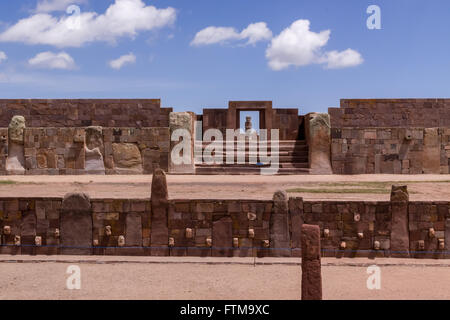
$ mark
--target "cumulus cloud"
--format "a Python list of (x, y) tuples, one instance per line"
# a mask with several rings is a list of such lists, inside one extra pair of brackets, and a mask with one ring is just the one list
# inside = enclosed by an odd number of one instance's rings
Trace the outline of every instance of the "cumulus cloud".
[(118, 59), (112, 60), (109, 63), (110, 67), (117, 70), (121, 69), (124, 65), (129, 64), (135, 63), (136, 61), (136, 57), (133, 53), (129, 53), (129, 54), (119, 57)]
[(281, 32), (278, 36), (274, 37), (266, 51), (266, 56), (270, 68), (276, 71), (282, 70), (292, 66), (300, 67), (312, 64), (327, 64), (326, 68), (341, 68), (359, 65), (363, 62), (361, 55), (357, 52), (351, 49), (340, 52), (337, 51), (323, 52), (323, 47), (327, 44), (330, 37), (331, 30), (325, 30), (317, 33), (310, 30), (310, 24), (309, 20), (296, 20), (292, 25)]
[(65, 15), (61, 17), (56, 17), (46, 13), (38, 13), (26, 18), (22, 19), (2, 33), (0, 35), (0, 42), (20, 42), (35, 45), (50, 45), (58, 47), (80, 47), (87, 43), (101, 41), (114, 43), (118, 38), (126, 36), (133, 38), (137, 35), (139, 31), (147, 31), (172, 25), (176, 19), (176, 13), (175, 9), (170, 7), (163, 9), (159, 9), (153, 6), (148, 6), (141, 0), (116, 0), (108, 8), (104, 14), (98, 14), (94, 12), (82, 12), (78, 15)]
[(239, 33), (235, 28), (229, 27), (219, 27), (211, 26), (201, 30), (195, 36), (191, 43), (192, 46), (198, 46), (215, 44), (219, 43), (222, 44), (233, 41), (238, 41), (247, 40), (246, 44), (254, 44), (260, 41), (269, 40), (272, 38), (272, 33), (265, 22), (260, 22), (251, 24), (246, 28)]
[(61, 69), (68, 70), (75, 69), (76, 65), (74, 59), (68, 54), (64, 52), (55, 53), (48, 51), (44, 52), (38, 54), (32, 58), (28, 61), (29, 65), (37, 68), (46, 69)]
[(0, 52), (0, 63), (1, 63), (7, 59), (7, 56), (5, 52), (1, 51)]
[(327, 64), (327, 68), (331, 69), (335, 69), (349, 67), (356, 66), (363, 63), (363, 58), (358, 52), (350, 48), (341, 52), (333, 51), (327, 52), (325, 56), (325, 60)]
[(35, 11), (38, 12), (45, 12), (62, 11), (66, 11), (66, 10), (70, 5), (87, 3), (87, 0), (39, 0), (37, 4)]

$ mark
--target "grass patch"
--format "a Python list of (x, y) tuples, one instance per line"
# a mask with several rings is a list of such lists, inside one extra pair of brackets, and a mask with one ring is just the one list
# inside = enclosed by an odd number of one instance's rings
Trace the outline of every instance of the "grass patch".
[(8, 180), (0, 180), (0, 185), (10, 185), (18, 183), (16, 181)]
[(376, 188), (362, 188), (342, 189), (338, 189), (318, 188), (295, 188), (291, 189), (285, 190), (290, 193), (313, 193), (346, 194), (390, 194), (390, 190), (386, 189)]

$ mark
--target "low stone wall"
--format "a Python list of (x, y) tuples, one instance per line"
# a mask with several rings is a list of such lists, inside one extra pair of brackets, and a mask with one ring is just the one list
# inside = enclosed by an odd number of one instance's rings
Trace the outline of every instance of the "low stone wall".
[[(277, 192), (272, 200), (198, 200), (186, 199), (166, 200), (167, 192), (155, 192), (154, 199), (90, 199), (82, 195), (70, 195), (63, 198), (0, 198), (1, 254), (72, 254), (74, 250), (83, 250), (81, 254), (112, 255), (226, 256), (252, 256), (301, 257), (301, 227), (304, 223), (320, 226), (322, 256), (335, 257), (387, 257), (394, 256), (424, 258), (450, 258), (450, 202), (409, 202), (405, 186), (393, 191), (392, 201), (365, 202), (361, 201), (305, 201), (301, 198), (287, 198), (285, 193)], [(164, 188), (165, 177), (160, 175), (163, 179), (151, 189)]]
[(331, 148), (331, 157), (334, 174), (371, 174), (375, 173), (398, 174), (440, 174), (448, 174), (450, 163), (450, 128), (354, 128), (331, 128), (332, 143)]

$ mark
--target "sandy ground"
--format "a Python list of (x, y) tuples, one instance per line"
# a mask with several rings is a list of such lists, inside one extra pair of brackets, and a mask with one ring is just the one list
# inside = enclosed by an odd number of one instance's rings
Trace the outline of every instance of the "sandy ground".
[[(218, 261), (192, 258), (190, 262), (181, 258), (172, 258), (160, 261), (143, 258), (103, 257), (93, 258), (87, 257), (69, 262), (65, 256), (58, 261), (51, 258), (33, 258), (27, 261), (16, 262), (7, 260), (12, 258), (2, 256), (0, 263), (0, 299), (160, 299), (164, 300), (245, 299), (286, 299), (291, 300), (300, 299), (301, 277), (301, 267), (296, 259), (285, 259), (281, 262), (272, 263), (266, 258), (253, 265), (252, 261), (236, 258), (228, 259), (226, 263), (222, 260)], [(450, 299), (450, 278), (448, 270), (450, 261), (411, 260), (381, 259), (376, 261), (365, 259), (354, 259), (343, 261), (323, 259), (322, 275), (323, 279), (323, 298), (343, 300), (360, 299)], [(381, 275), (381, 290), (367, 290), (367, 265), (380, 265)], [(81, 271), (81, 290), (67, 290), (66, 281), (69, 276), (66, 272), (69, 265), (78, 265)]]
[[(448, 201), (450, 197), (450, 175), (310, 175), (270, 176), (244, 175), (240, 176), (220, 175), (216, 176), (174, 175), (167, 175), (169, 194), (171, 199), (205, 199), (209, 198), (218, 199), (270, 199), (275, 191), (280, 189), (284, 190), (301, 187), (310, 187), (317, 183), (344, 182), (364, 182), (397, 181), (403, 183), (410, 181), (408, 185), (411, 200), (416, 201)], [(116, 176), (6, 176), (0, 177), (0, 181), (7, 180), (17, 182), (13, 184), (0, 184), (0, 197), (10, 197), (23, 196), (35, 197), (56, 196), (61, 197), (68, 192), (86, 192), (93, 198), (149, 198), (152, 176), (148, 175), (124, 176), (114, 175)], [(302, 196), (306, 199), (345, 200), (389, 200), (389, 194), (337, 194), (295, 193), (296, 196)]]

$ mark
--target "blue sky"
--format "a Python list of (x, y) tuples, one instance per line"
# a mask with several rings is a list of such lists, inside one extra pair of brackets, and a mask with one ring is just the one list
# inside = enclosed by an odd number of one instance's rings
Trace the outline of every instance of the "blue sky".
[[(174, 107), (175, 111), (189, 110), (200, 112), (203, 107), (226, 107), (229, 100), (272, 100), (275, 107), (297, 107), (301, 114), (313, 111), (326, 111), (329, 106), (338, 106), (340, 98), (365, 98), (448, 97), (448, 76), (450, 72), (450, 1), (389, 0), (385, 1), (341, 0), (317, 0), (313, 1), (289, 0), (274, 1), (264, 0), (181, 0), (175, 1), (149, 0), (23, 0), (21, 1), (0, 1), (0, 98), (161, 98), (163, 107)], [(79, 29), (65, 30), (59, 23), (75, 16), (66, 13), (66, 8), (72, 4), (79, 5), (81, 19)], [(381, 30), (369, 30), (365, 23), (370, 15), (365, 12), (369, 5), (378, 5), (381, 10)], [(109, 16), (104, 13), (109, 7), (120, 5), (124, 7)], [(38, 21), (35, 26), (26, 25), (27, 21)]]

